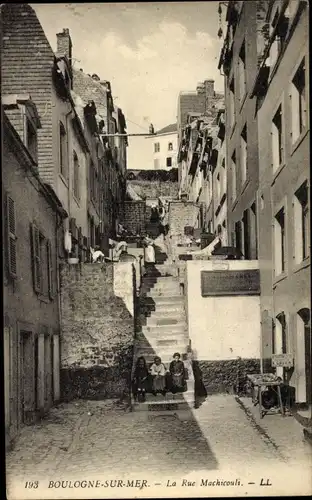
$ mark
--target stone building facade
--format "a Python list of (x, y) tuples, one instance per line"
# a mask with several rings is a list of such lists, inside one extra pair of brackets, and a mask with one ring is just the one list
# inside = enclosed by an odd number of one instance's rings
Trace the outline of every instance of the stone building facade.
[(79, 230), (83, 236), (87, 237), (87, 169), (90, 152), (81, 122), (77, 114), (71, 94), (73, 73), (71, 62), (71, 45), (69, 51), (65, 50), (64, 38), (67, 33), (62, 33), (57, 36), (57, 54), (53, 52), (34, 10), (27, 4), (2, 5), (1, 13), (3, 33), (2, 48), (2, 95), (28, 93), (36, 105), (41, 119), (42, 128), (38, 132), (38, 169), (40, 177), (54, 189), (69, 215), (60, 231), (59, 237), (63, 239), (62, 231), (70, 230), (75, 240), (75, 235)]
[(73, 90), (75, 95), (79, 97), (80, 105), (87, 110), (90, 105), (94, 108), (94, 125), (96, 129), (97, 136), (90, 137), (96, 147), (93, 151), (93, 163), (98, 165), (97, 172), (90, 171), (90, 177), (95, 176), (99, 182), (99, 195), (98, 204), (93, 205), (91, 192), (89, 198), (89, 237), (97, 241), (106, 253), (108, 249), (108, 237), (114, 237), (119, 223), (123, 221), (126, 190), (127, 148), (128, 144), (127, 137), (112, 137), (105, 134), (126, 133), (126, 121), (122, 110), (114, 105), (110, 82), (101, 79), (95, 74), (91, 76), (80, 70), (73, 69)]
[[(41, 178), (54, 188), (69, 216), (60, 230), (59, 237), (64, 240), (64, 231), (70, 231), (72, 240), (72, 256), (84, 256), (88, 246), (98, 244), (108, 251), (108, 239), (110, 234), (114, 234), (118, 223), (122, 218), (125, 193), (125, 179), (127, 138), (101, 137), (102, 132), (110, 133), (125, 132), (126, 124), (122, 111), (114, 106), (111, 93), (110, 83), (106, 81), (101, 83), (96, 75), (92, 77), (75, 70), (72, 66), (73, 48), (69, 30), (65, 29), (57, 35), (57, 52), (54, 54), (34, 10), (27, 4), (8, 4), (1, 7), (1, 14), (3, 31), (2, 50), (2, 95), (29, 93), (36, 105), (41, 118), (42, 127), (38, 133), (38, 167)], [(82, 99), (77, 103), (77, 94)]]
[(228, 238), (231, 245), (235, 246), (241, 250), (245, 259), (256, 259), (258, 254), (257, 229), (257, 203), (256, 196), (259, 179), (259, 171), (258, 124), (255, 118), (256, 108), (256, 100), (250, 97), (250, 93), (258, 68), (259, 39), (263, 40), (261, 36), (265, 20), (266, 1), (240, 2), (230, 1), (227, 8), (226, 19), (227, 24), (225, 37), (219, 62), (219, 69), (222, 69), (225, 76), (225, 100), (226, 118), (225, 123), (227, 177)]
[(269, 35), (254, 82), (253, 93), (257, 100), (257, 113), (260, 155), (259, 160), (259, 259), (261, 282), (262, 355), (265, 367), (269, 367), (272, 354), (290, 354), (294, 360), (293, 368), (289, 370), (278, 368), (280, 375), (286, 378), (295, 389), (296, 403), (311, 404), (312, 391), (311, 387), (310, 270), (310, 176), (309, 161), (310, 155), (309, 138), (309, 49), (308, 45), (309, 21), (309, 10), (307, 2), (293, 1), (272, 1), (266, 11), (267, 31)]
[[(201, 208), (197, 227), (212, 233), (214, 232), (215, 213), (214, 202), (221, 204), (221, 198), (217, 200), (215, 194), (216, 192), (214, 184), (214, 173), (217, 166), (219, 149), (223, 142), (218, 138), (221, 123), (222, 109), (222, 102), (220, 98), (216, 104), (204, 114), (199, 114), (195, 116), (191, 112), (188, 116), (188, 121), (183, 131), (178, 160), (180, 167), (179, 197), (191, 202), (199, 204)], [(219, 173), (215, 175), (215, 181)]]
[(180, 152), (184, 150), (183, 138), (184, 140), (186, 130), (192, 121), (200, 116), (205, 115), (209, 118), (214, 115), (216, 110), (223, 107), (224, 95), (214, 91), (214, 80), (207, 80), (202, 83), (198, 83), (196, 91), (183, 91), (179, 94), (178, 101), (177, 117), (178, 145), (178, 159), (179, 181), (179, 186), (183, 187), (187, 174), (185, 175), (185, 167), (182, 162), (182, 157)]
[(216, 165), (213, 171), (212, 176), (213, 218), (213, 231), (216, 236), (220, 236), (222, 246), (227, 246), (228, 242), (227, 227), (228, 223), (227, 216), (227, 176), (226, 153), (225, 126), (225, 114), (224, 110), (220, 110), (217, 117), (217, 145), (216, 143), (217, 154)]
[[(46, 413), (52, 404), (60, 400), (60, 327), (59, 286), (57, 269), (58, 261), (58, 252), (57, 231), (67, 214), (52, 188), (38, 177), (37, 138), (37, 130), (41, 125), (35, 105), (25, 94), (6, 104), (2, 116), (3, 131), (2, 168), (2, 177), (3, 219), (2, 223), (4, 266), (4, 339), (5, 417), (6, 445), (10, 447), (23, 425), (31, 423)], [(26, 134), (31, 124), (32, 135)], [(15, 119), (23, 115), (22, 122)]]
[(164, 170), (173, 168), (177, 168), (177, 124), (171, 124), (156, 132), (156, 135), (151, 137), (146, 137), (150, 144), (151, 160), (148, 166), (149, 169)]

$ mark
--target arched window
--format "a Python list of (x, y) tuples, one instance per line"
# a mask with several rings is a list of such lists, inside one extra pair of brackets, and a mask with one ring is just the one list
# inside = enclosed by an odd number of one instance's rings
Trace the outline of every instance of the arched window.
[(75, 151), (73, 151), (73, 193), (77, 200), (79, 200), (80, 196), (79, 181), (79, 162), (78, 157)]
[(173, 150), (173, 144), (174, 143), (170, 142), (168, 144), (168, 150), (171, 151)]

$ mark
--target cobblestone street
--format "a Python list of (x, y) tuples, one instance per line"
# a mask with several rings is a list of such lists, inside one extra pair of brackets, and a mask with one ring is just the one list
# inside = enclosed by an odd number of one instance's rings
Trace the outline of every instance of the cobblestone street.
[[(253, 466), (268, 471), (286, 470), (291, 465), (301, 467), (301, 478), (309, 477), (311, 466), (311, 449), (307, 443), (303, 442), (301, 426), (291, 417), (283, 419), (283, 431), (281, 431), (281, 415), (269, 417), (269, 439), (257, 430), (235, 398), (229, 395), (209, 396), (199, 408), (178, 416), (159, 416), (149, 412), (130, 412), (115, 401), (79, 401), (69, 404), (63, 404), (52, 410), (49, 416), (36, 426), (25, 428), (13, 451), (7, 456), (7, 477), (9, 498), (15, 498), (16, 491), (24, 486), (27, 481), (37, 481), (46, 488), (50, 480), (56, 481), (64, 479), (121, 479), (131, 477), (156, 481), (163, 486), (167, 477), (181, 482), (181, 478), (200, 478), (233, 477), (240, 478), (250, 476)], [(62, 494), (64, 498), (74, 498), (68, 490), (51, 489), (49, 498)], [(32, 491), (26, 490), (25, 498), (42, 498), (37, 489)], [(119, 494), (116, 488), (106, 490), (108, 498)], [(122, 497), (130, 495), (129, 489), (122, 491)], [(96, 498), (96, 492), (89, 493), (86, 498)], [(198, 494), (204, 496), (206, 491), (204, 487)], [(278, 439), (274, 441), (275, 429)], [(293, 437), (289, 442), (289, 431)], [(83, 495), (83, 490), (79, 489), (79, 495)], [(170, 491), (169, 495), (174, 495), (174, 491)]]

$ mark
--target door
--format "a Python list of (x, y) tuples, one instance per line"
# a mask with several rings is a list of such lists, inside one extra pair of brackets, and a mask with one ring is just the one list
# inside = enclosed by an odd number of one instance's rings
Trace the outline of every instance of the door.
[(297, 315), (297, 327), (296, 366), (295, 366), (297, 377), (297, 390), (296, 399), (298, 403), (312, 404), (312, 391), (311, 378), (312, 374), (311, 367), (311, 339), (310, 316), (310, 310), (307, 308), (302, 308)]
[(312, 360), (311, 359), (311, 335), (310, 320), (309, 323), (305, 324), (304, 328), (305, 344), (305, 362), (306, 384), (306, 394), (307, 404), (311, 404), (312, 402), (312, 388), (311, 375), (312, 377), (311, 364)]
[(21, 331), (21, 340), (20, 344), (21, 348), (21, 361), (20, 384), (21, 412), (21, 423), (28, 424), (32, 423), (34, 417), (36, 388), (35, 385), (35, 378), (34, 349), (32, 332)]

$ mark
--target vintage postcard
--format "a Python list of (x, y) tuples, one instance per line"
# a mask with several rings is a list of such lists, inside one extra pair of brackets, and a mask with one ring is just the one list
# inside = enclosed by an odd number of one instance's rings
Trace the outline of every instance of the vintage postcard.
[(4, 375), (6, 462), (6, 491), (8, 500), (94, 499), (289, 496), (312, 494), (312, 399), (310, 278), (309, 69), (309, 3), (301, 0), (56, 3), (34, 4), (5, 2), (0, 6), (1, 28), (2, 223), (4, 271)]

